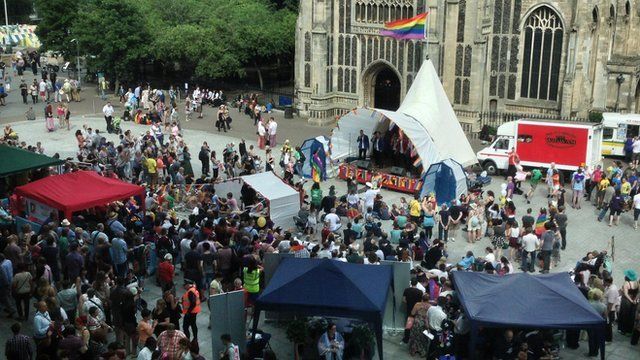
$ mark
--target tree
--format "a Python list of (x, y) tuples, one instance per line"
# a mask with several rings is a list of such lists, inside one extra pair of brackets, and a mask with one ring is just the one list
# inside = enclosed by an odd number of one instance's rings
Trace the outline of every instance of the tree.
[(150, 39), (145, 28), (138, 25), (143, 17), (138, 8), (132, 4), (133, 0), (87, 0), (80, 7), (79, 11), (82, 15), (78, 16), (72, 27), (71, 31), (78, 40), (83, 53), (88, 55), (88, 67), (93, 71), (102, 71), (115, 78), (116, 83), (122, 80), (134, 80), (140, 64), (147, 59), (147, 45)]
[(72, 26), (74, 21), (77, 17), (77, 13), (79, 5), (79, 0), (35, 0), (35, 7), (38, 14), (41, 19), (35, 31), (42, 45), (43, 50), (59, 51), (66, 55), (75, 53), (75, 49), (74, 45), (70, 43), (69, 30)]

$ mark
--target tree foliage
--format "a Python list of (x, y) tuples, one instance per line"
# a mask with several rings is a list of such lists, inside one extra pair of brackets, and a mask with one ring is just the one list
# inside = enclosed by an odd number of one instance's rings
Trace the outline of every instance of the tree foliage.
[[(294, 46), (298, 0), (73, 0), (37, 0), (39, 14), (44, 18), (37, 31), (45, 36), (41, 38), (47, 49), (65, 50), (64, 39), (79, 37), (82, 53), (94, 56), (89, 65), (121, 77), (130, 77), (137, 69), (135, 63), (152, 60), (163, 65), (168, 72), (178, 68), (184, 75), (199, 78), (220, 78), (244, 75), (248, 66), (257, 68), (283, 60), (290, 63)], [(63, 32), (64, 28), (71, 28), (72, 35)]]
[(89, 56), (87, 60), (91, 69), (104, 72), (113, 76), (118, 80), (125, 79), (132, 79), (136, 73), (139, 65), (144, 59), (147, 53), (148, 37), (144, 27), (137, 26), (142, 15), (137, 7), (133, 6), (132, 0), (87, 0), (80, 5), (79, 15), (74, 22), (71, 31), (79, 41), (80, 49)]
[(75, 45), (69, 42), (73, 37), (69, 34), (69, 30), (72, 26), (77, 16), (80, 0), (35, 0), (35, 7), (39, 17), (41, 17), (35, 32), (41, 43), (44, 50), (59, 51), (66, 55), (74, 53)]

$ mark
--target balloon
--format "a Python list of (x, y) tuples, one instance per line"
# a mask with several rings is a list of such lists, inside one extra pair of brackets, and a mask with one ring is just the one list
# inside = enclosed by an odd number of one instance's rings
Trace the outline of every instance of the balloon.
[(259, 217), (257, 221), (257, 225), (261, 228), (265, 226), (266, 224), (266, 219), (263, 217)]

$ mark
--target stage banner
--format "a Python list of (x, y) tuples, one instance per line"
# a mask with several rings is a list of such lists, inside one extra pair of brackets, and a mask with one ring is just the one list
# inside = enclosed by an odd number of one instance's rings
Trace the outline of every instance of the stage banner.
[[(27, 218), (32, 221), (42, 223), (48, 219), (52, 211), (58, 211), (52, 208), (37, 201), (30, 199), (26, 198), (27, 214)], [(71, 221), (71, 219), (68, 220)]]
[(219, 358), (219, 353), (225, 349), (219, 337), (224, 334), (230, 334), (233, 343), (239, 347), (241, 353), (245, 353), (246, 344), (247, 340), (246, 335), (246, 326), (244, 302), (244, 291), (234, 291), (215, 295), (209, 297), (210, 318), (211, 328), (212, 355), (214, 359)]

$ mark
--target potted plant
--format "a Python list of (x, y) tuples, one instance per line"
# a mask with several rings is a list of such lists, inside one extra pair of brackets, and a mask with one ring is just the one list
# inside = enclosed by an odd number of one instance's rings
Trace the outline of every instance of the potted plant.
[(375, 353), (375, 334), (367, 323), (362, 323), (353, 326), (350, 342), (355, 348), (359, 350), (361, 360), (367, 360), (372, 359)]
[(306, 318), (296, 318), (288, 323), (286, 330), (286, 338), (294, 344), (294, 356), (295, 360), (299, 360), (302, 358), (301, 355), (303, 352), (302, 348), (306, 342), (308, 331)]

